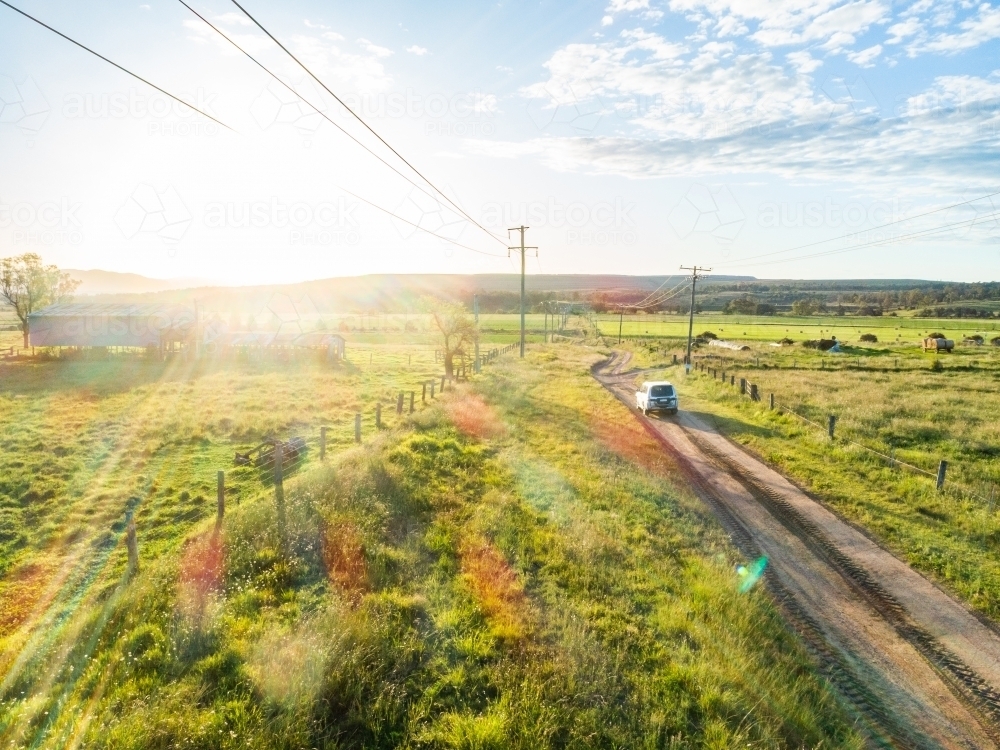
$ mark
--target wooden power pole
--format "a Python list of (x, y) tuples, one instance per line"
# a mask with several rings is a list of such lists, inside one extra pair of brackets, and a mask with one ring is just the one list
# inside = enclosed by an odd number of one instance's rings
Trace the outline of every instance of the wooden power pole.
[(538, 247), (525, 247), (525, 232), (530, 227), (522, 226), (508, 229), (508, 236), (511, 231), (519, 231), (520, 235), (520, 242), (519, 246), (508, 247), (508, 251), (519, 251), (521, 263), (520, 294), (520, 357), (524, 359), (525, 351), (525, 257), (527, 250), (534, 250), (537, 258), (538, 251)]
[(681, 270), (689, 270), (692, 272), (691, 291), (691, 304), (689, 320), (689, 331), (687, 345), (687, 352), (685, 362), (685, 371), (690, 373), (692, 361), (693, 318), (695, 307), (695, 297), (696, 281), (703, 276), (698, 275), (702, 272), (710, 272), (712, 268), (704, 268), (696, 266), (692, 267), (683, 267), (682, 265)]

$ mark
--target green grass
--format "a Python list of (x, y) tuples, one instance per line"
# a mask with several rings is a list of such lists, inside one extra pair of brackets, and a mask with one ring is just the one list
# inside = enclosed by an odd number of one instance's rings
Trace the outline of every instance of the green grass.
[[(946, 364), (940, 373), (930, 370), (933, 355), (901, 354), (897, 357), (875, 354), (858, 367), (849, 363), (820, 368), (836, 355), (799, 355), (797, 368), (756, 365), (756, 352), (725, 360), (705, 360), (711, 366), (759, 384), (762, 403), (751, 403), (734, 388), (698, 371), (686, 378), (677, 367), (663, 372), (679, 384), (686, 407), (717, 424), (727, 435), (744, 444), (855, 524), (860, 525), (914, 566), (953, 591), (983, 615), (1000, 620), (1000, 523), (996, 505), (989, 500), (1000, 480), (1000, 403), (995, 396), (1000, 376), (1000, 359), (990, 350), (976, 350), (939, 358)], [(949, 462), (945, 492), (936, 492), (934, 478), (898, 466), (847, 441), (857, 443), (933, 473), (942, 458)], [(775, 393), (776, 401), (824, 427), (830, 414), (837, 415), (836, 441), (831, 444), (825, 432), (792, 416), (767, 409), (768, 394)]]
[[(917, 344), (927, 333), (938, 332), (959, 341), (965, 336), (978, 333), (988, 339), (1000, 334), (1000, 322), (952, 319), (924, 319), (886, 316), (861, 318), (848, 316), (749, 316), (703, 313), (695, 316), (694, 327), (695, 336), (706, 330), (716, 333), (721, 339), (754, 342), (774, 342), (787, 337), (799, 343), (803, 340), (836, 337), (845, 342), (857, 342), (862, 333), (874, 333), (882, 343)], [(687, 338), (689, 318), (683, 315), (652, 315), (625, 315), (621, 321), (623, 338)], [(619, 331), (619, 316), (606, 314), (594, 316), (601, 333), (616, 342)]]
[[(29, 538), (16, 559), (43, 591), (55, 591), (50, 619), (21, 640), (9, 634), (0, 681), (0, 735), (5, 745), (43, 747), (196, 748), (858, 747), (862, 743), (760, 589), (739, 594), (734, 566), (741, 561), (707, 511), (680, 486), (673, 468), (621, 406), (588, 376), (594, 353), (584, 347), (556, 346), (532, 355), (524, 365), (503, 360), (481, 378), (355, 447), (338, 431), (335, 453), (324, 467), (311, 460), (287, 484), (281, 505), (257, 478), (235, 478), (241, 503), (231, 506), (220, 534), (213, 536), (210, 514), (157, 523), (190, 502), (237, 442), (270, 428), (307, 428), (371, 404), (380, 385), (409, 376), (397, 369), (334, 374), (308, 365), (275, 372), (132, 372), (128, 379), (90, 364), (67, 383), (68, 373), (26, 376), (6, 397), (19, 410), (14, 447), (26, 477), (59, 476), (29, 449), (46, 436), (64, 434), (65, 483), (46, 512), (54, 531)], [(117, 537), (69, 540), (78, 525), (97, 530), (121, 519), (121, 498), (146, 488), (138, 513), (142, 570), (130, 581)], [(94, 558), (87, 575), (73, 580), (71, 562)], [(148, 485), (131, 485), (138, 471), (164, 491), (149, 496)], [(95, 520), (69, 520), (96, 503)], [(59, 561), (50, 568), (33, 562), (47, 556)], [(80, 499), (65, 502), (75, 481)]]

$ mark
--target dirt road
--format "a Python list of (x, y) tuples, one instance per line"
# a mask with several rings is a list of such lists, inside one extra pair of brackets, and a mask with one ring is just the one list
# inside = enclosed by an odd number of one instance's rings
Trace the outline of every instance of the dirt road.
[(1000, 748), (1000, 637), (958, 602), (767, 466), (688, 412), (661, 419), (644, 417), (634, 409), (635, 373), (624, 372), (631, 355), (618, 354), (594, 372), (596, 378), (624, 402), (681, 467), (702, 499), (710, 505), (744, 555), (769, 558), (765, 581), (791, 625), (800, 633), (824, 673), (867, 728), (874, 744), (908, 748)]

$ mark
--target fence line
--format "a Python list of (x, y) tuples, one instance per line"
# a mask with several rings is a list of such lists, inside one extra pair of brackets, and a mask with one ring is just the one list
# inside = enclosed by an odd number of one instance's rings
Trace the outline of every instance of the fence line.
[[(943, 484), (943, 473), (930, 471), (888, 455), (845, 436), (842, 441), (887, 460), (892, 465), (904, 467), (920, 474), (934, 478)], [(817, 428), (825, 431), (832, 429), (811, 420), (786, 405), (772, 401), (775, 409), (788, 413)], [(755, 400), (760, 402), (760, 384), (754, 383), (745, 378), (739, 380), (741, 388), (740, 395), (749, 395), (756, 392), (758, 396)], [(952, 481), (948, 485), (969, 497), (985, 502), (989, 502), (989, 498), (983, 496), (960, 483)], [(704, 363), (700, 363), (694, 367), (704, 372), (711, 372), (715, 381), (715, 368), (708, 368)]]

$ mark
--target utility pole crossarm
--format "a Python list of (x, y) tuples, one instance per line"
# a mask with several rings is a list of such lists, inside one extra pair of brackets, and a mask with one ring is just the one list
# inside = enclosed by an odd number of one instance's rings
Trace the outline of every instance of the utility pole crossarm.
[(692, 272), (691, 289), (691, 304), (689, 316), (689, 330), (685, 363), (685, 371), (690, 372), (692, 363), (692, 359), (693, 319), (695, 308), (695, 299), (696, 281), (704, 276), (700, 274), (711, 272), (711, 268), (700, 267), (696, 265), (692, 267), (687, 267), (681, 266), (680, 270), (688, 270)]
[(525, 246), (525, 232), (530, 227), (522, 226), (508, 229), (508, 238), (511, 231), (518, 231), (520, 234), (520, 245), (508, 247), (508, 257), (511, 251), (519, 251), (521, 263), (520, 292), (520, 358), (524, 358), (525, 354), (525, 261), (526, 250), (534, 250), (537, 258), (538, 252), (538, 247), (533, 247)]

